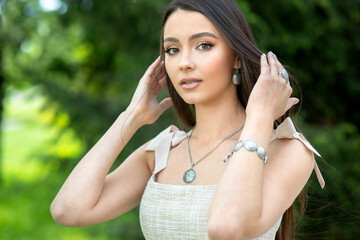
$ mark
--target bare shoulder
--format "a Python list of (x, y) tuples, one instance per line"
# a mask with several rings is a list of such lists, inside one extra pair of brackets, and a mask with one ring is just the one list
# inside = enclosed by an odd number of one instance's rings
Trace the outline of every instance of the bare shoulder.
[[(268, 161), (264, 169), (264, 183), (265, 191), (269, 192), (277, 201), (282, 203), (285, 206), (289, 207), (306, 184), (311, 175), (314, 165), (314, 159), (313, 152), (308, 149), (302, 142), (296, 139), (279, 139), (273, 141), (270, 145), (268, 151)], [(276, 197), (272, 194), (276, 193)]]
[(311, 172), (314, 164), (314, 157), (313, 152), (306, 147), (302, 142), (297, 139), (275, 139), (269, 146), (268, 153), (269, 161), (269, 165), (276, 165), (281, 164), (281, 165), (290, 167), (293, 166), (294, 168), (299, 167), (302, 169), (307, 170)]
[(138, 149), (138, 150), (142, 152), (143, 156), (144, 160), (145, 159), (150, 170), (151, 170), (152, 173), (155, 167), (155, 153), (156, 149), (163, 151), (168, 148), (171, 150), (172, 146), (176, 145), (182, 141), (186, 136), (186, 132), (179, 130), (175, 125), (171, 125), (159, 133)]
[(139, 147), (133, 152), (129, 155), (129, 156), (124, 162), (124, 163), (127, 161), (133, 162), (132, 161), (138, 162), (139, 161), (141, 162), (144, 167), (145, 165), (147, 170), (150, 174), (153, 171), (155, 163), (155, 156), (154, 151), (150, 151), (146, 150), (147, 146), (151, 143), (152, 139), (150, 140)]
[(154, 172), (153, 171), (155, 167), (155, 153), (154, 151), (150, 151), (146, 150), (147, 146), (150, 144), (153, 139), (150, 140), (144, 144), (139, 148), (137, 149), (142, 153), (144, 161), (145, 161), (148, 168), (150, 172)]
[[(107, 178), (114, 181), (114, 182), (121, 183), (121, 182), (126, 183), (125, 179), (130, 179), (135, 182), (139, 185), (145, 185), (147, 181), (150, 177), (155, 165), (154, 161), (155, 157), (154, 156), (154, 152), (145, 150), (151, 141), (150, 140), (139, 147), (130, 154), (122, 163), (119, 167), (109, 174)], [(133, 174), (135, 172), (138, 174)], [(129, 185), (128, 183), (124, 185)]]

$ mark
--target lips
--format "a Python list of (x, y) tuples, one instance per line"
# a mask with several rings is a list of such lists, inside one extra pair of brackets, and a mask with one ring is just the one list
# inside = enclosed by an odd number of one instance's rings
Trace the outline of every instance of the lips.
[(195, 80), (193, 81), (189, 81), (181, 83), (184, 84), (189, 84), (199, 82), (201, 81)]
[(202, 81), (200, 79), (192, 78), (185, 78), (180, 81), (180, 83), (181, 87), (185, 90), (188, 90), (193, 89), (197, 87), (201, 84)]
[(200, 79), (190, 78), (185, 78), (181, 80), (180, 85), (185, 85), (189, 84), (198, 83), (202, 81)]

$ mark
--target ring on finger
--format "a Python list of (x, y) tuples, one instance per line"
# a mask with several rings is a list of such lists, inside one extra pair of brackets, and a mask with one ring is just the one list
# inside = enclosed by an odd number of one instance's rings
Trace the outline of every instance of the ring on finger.
[(284, 67), (280, 72), (279, 70), (279, 75), (281, 75), (284, 79), (286, 82), (287, 83), (289, 83), (289, 77), (288, 73)]

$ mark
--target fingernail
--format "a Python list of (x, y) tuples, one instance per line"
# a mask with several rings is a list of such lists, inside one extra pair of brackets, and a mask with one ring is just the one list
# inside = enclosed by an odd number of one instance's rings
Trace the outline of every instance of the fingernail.
[(265, 57), (266, 59), (266, 54), (264, 53), (263, 52), (262, 57)]
[(299, 103), (299, 99), (296, 98), (294, 101), (294, 105), (298, 104)]

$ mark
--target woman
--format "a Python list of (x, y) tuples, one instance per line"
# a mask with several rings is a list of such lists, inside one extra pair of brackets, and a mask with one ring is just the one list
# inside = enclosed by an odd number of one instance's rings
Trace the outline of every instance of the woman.
[[(81, 226), (99, 223), (117, 217), (140, 204), (140, 218), (142, 228), (146, 239), (274, 239), (277, 231), (279, 239), (288, 239), (292, 223), (284, 212), (291, 206), (308, 180), (314, 166), (320, 183), (324, 183), (313, 157), (314, 149), (295, 129), (288, 117), (280, 126), (288, 111), (299, 100), (291, 97), (292, 88), (286, 71), (273, 53), (263, 54), (257, 49), (247, 22), (237, 4), (232, 0), (175, 0), (167, 6), (164, 16), (161, 43), (161, 56), (148, 69), (140, 81), (130, 104), (93, 148), (88, 152), (71, 173), (51, 205), (51, 211), (55, 221), (68, 226)], [(173, 104), (183, 122), (193, 129), (187, 133), (170, 126), (153, 139), (136, 150), (115, 170), (108, 174), (113, 162), (132, 136), (142, 125), (154, 123), (161, 114)], [(158, 103), (157, 94), (168, 85), (171, 98), (167, 98)], [(281, 220), (282, 230), (278, 231)]]

